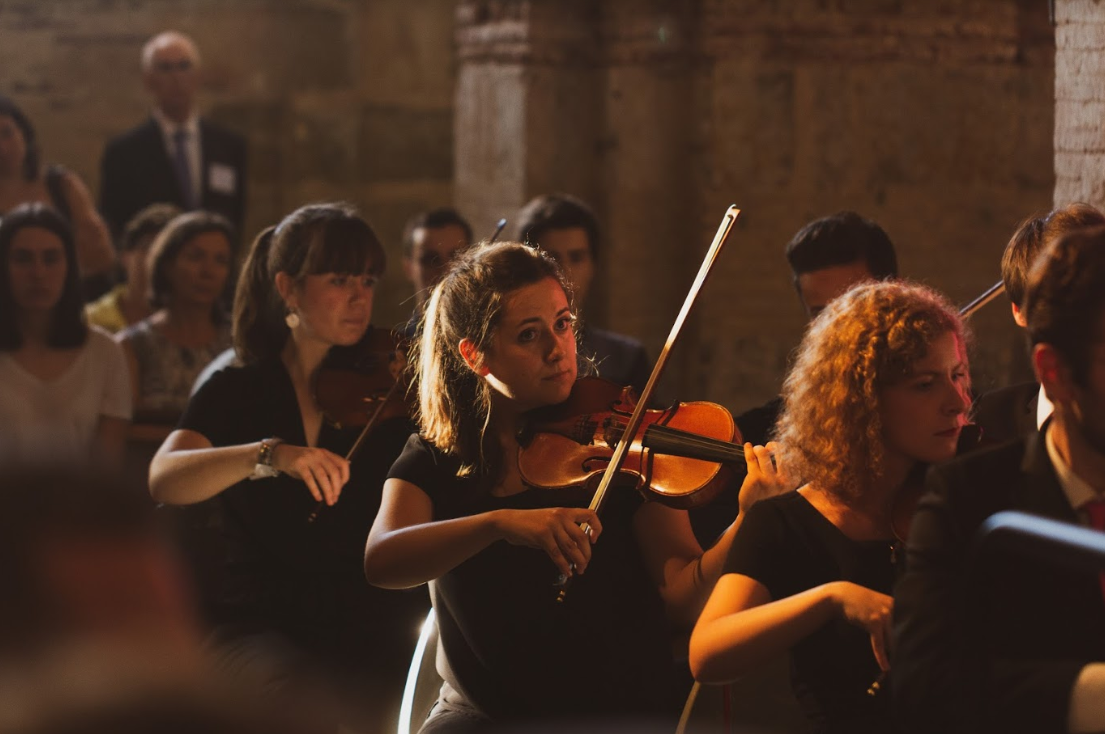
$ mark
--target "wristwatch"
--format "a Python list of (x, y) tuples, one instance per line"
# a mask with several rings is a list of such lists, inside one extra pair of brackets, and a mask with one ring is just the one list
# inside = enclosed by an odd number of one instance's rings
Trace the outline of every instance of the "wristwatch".
[(261, 440), (256, 464), (250, 478), (253, 479), (268, 478), (278, 476), (281, 472), (273, 465), (274, 453), (275, 447), (283, 442), (281, 438), (274, 437)]

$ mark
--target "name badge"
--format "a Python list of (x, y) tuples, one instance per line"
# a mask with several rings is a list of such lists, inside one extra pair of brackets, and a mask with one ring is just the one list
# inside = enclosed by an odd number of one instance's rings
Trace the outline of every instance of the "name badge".
[(209, 165), (208, 178), (208, 188), (213, 192), (226, 195), (233, 195), (236, 191), (236, 171), (231, 167), (225, 164), (217, 163), (212, 163)]

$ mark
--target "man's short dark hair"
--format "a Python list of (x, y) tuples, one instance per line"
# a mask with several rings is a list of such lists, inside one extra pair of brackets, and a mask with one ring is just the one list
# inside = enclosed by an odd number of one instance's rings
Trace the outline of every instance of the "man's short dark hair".
[(473, 234), (470, 224), (456, 210), (450, 207), (441, 207), (417, 214), (408, 220), (405, 226), (402, 239), (404, 257), (409, 258), (413, 256), (414, 242), (414, 232), (419, 229), (434, 229), (454, 225), (459, 227), (464, 231), (466, 242), (472, 244)]
[(897, 277), (898, 269), (895, 249), (886, 232), (877, 224), (851, 211), (842, 211), (835, 214), (812, 221), (799, 230), (786, 246), (785, 254), (795, 279), (802, 274), (861, 261), (865, 263), (872, 276), (877, 279)]
[(557, 193), (538, 196), (528, 202), (518, 213), (518, 228), (520, 239), (524, 242), (539, 247), (541, 239), (548, 231), (575, 228), (579, 228), (585, 231), (592, 257), (597, 260), (600, 244), (600, 235), (597, 218), (589, 206), (579, 199), (570, 195)]
[(1032, 265), (1028, 275), (1024, 312), (1031, 345), (1046, 343), (1053, 347), (1070, 367), (1075, 381), (1084, 386), (1088, 377), (1093, 346), (1099, 341), (1105, 317), (1105, 226), (1080, 229), (1047, 243)]
[(1001, 263), (1001, 274), (1006, 293), (1012, 303), (1020, 309), (1024, 304), (1027, 277), (1036, 256), (1051, 242), (1079, 229), (1105, 224), (1105, 214), (1093, 206), (1083, 203), (1075, 203), (1054, 210), (1046, 216), (1029, 217), (1020, 224), (1004, 250)]

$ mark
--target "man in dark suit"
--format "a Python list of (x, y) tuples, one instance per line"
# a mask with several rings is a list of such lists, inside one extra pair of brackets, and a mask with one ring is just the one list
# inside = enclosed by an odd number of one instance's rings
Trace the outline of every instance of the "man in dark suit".
[[(574, 291), (574, 302), (579, 310), (584, 306), (596, 268), (600, 238), (597, 219), (589, 207), (577, 198), (562, 194), (537, 196), (526, 204), (518, 214), (520, 239), (545, 251), (558, 261)], [(642, 390), (653, 368), (642, 344), (632, 337), (597, 328), (583, 320), (578, 352), (582, 375), (593, 364), (599, 376), (621, 385), (632, 385), (638, 392)]]
[(246, 144), (242, 137), (199, 117), (195, 104), (200, 59), (194, 43), (187, 36), (171, 31), (154, 36), (144, 47), (142, 55), (143, 82), (155, 101), (151, 117), (139, 126), (110, 141), (101, 160), (100, 210), (117, 237), (133, 215), (151, 203), (172, 203), (185, 210), (204, 209), (226, 216), (240, 232), (243, 223), (246, 176)]
[(976, 452), (929, 471), (927, 489), (911, 525), (906, 571), (895, 592), (892, 686), (898, 723), (906, 733), (955, 732), (1084, 732), (1105, 730), (1105, 587), (1098, 574), (1070, 571), (1042, 560), (997, 559), (987, 567), (972, 567), (970, 549), (977, 527), (994, 512), (1015, 509), (1066, 522), (1105, 527), (1105, 226), (1074, 232), (1046, 247), (1030, 271), (1022, 312), (1032, 344), (1033, 369), (1055, 409), (1041, 430), (1016, 441)]
[[(1026, 325), (1023, 311), (1027, 276), (1036, 256), (1049, 243), (1069, 233), (1088, 226), (1105, 224), (1105, 216), (1098, 209), (1086, 204), (1077, 203), (1053, 210), (1046, 216), (1032, 217), (1023, 221), (1006, 246), (1001, 263), (1001, 273), (1005, 292), (1010, 301), (1013, 320), (1023, 329)], [(1051, 412), (1051, 406), (1036, 380), (998, 389), (982, 395), (975, 403), (972, 415), (973, 422), (980, 427), (982, 440), (985, 445), (993, 445), (1024, 436), (1028, 432), (1035, 432)]]

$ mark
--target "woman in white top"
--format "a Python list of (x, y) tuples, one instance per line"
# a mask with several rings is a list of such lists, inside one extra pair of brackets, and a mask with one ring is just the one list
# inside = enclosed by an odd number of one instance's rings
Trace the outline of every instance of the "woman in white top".
[(53, 209), (38, 202), (18, 206), (0, 221), (0, 435), (0, 462), (21, 462), (95, 459), (118, 463), (123, 457), (126, 429), (131, 413), (131, 398), (123, 350), (103, 331), (88, 327), (83, 320), (83, 306), (74, 240), (69, 226)]

